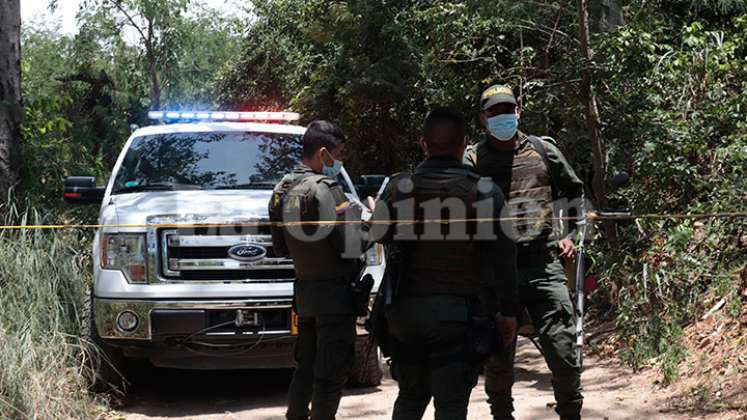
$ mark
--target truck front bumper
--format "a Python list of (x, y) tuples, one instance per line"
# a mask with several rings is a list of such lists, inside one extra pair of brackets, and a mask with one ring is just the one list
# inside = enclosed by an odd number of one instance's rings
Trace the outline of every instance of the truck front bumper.
[[(294, 366), (293, 349), (296, 339), (297, 328), (290, 300), (285, 299), (277, 300), (135, 300), (94, 298), (94, 317), (98, 334), (107, 343), (121, 349), (126, 357), (148, 359), (156, 366), (173, 368), (196, 369), (290, 368)], [(367, 335), (359, 321), (358, 336)], [(123, 322), (122, 316), (128, 317), (128, 322)]]
[[(168, 338), (181, 336), (206, 337), (223, 337), (229, 339), (238, 339), (263, 336), (290, 336), (292, 332), (291, 300), (201, 300), (197, 301), (177, 300), (134, 300), (94, 298), (94, 307), (96, 324), (99, 336), (105, 340), (148, 341), (162, 341)], [(257, 314), (254, 321), (242, 325), (234, 324), (238, 311), (242, 311), (244, 315)], [(127, 316), (127, 323), (121, 318)]]
[(208, 300), (194, 301), (172, 300), (134, 300), (94, 298), (94, 317), (98, 334), (106, 342), (121, 349), (127, 358), (147, 358), (156, 366), (174, 368), (197, 369), (285, 368), (294, 366), (293, 349), (296, 338), (290, 300)]

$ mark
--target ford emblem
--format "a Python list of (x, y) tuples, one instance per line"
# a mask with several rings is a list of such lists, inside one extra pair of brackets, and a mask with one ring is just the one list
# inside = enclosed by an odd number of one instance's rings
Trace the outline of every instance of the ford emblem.
[(249, 262), (261, 260), (266, 256), (267, 252), (266, 248), (257, 244), (239, 244), (231, 247), (228, 251), (228, 256), (233, 259), (244, 262)]

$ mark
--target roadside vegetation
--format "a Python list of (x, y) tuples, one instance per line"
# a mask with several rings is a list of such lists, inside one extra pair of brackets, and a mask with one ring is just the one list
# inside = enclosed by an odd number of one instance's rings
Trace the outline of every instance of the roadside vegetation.
[[(662, 19), (640, 18), (600, 44), (599, 54), (607, 59), (599, 68), (617, 116), (610, 119), (610, 132), (619, 133), (621, 142), (615, 151), (621, 166), (633, 174), (633, 183), (623, 194), (622, 203), (632, 206), (639, 213), (699, 214), (747, 211), (747, 121), (744, 110), (747, 103), (745, 79), (747, 43), (747, 17), (730, 12), (717, 19), (702, 18), (691, 22), (677, 22), (680, 28)], [(663, 384), (670, 384), (682, 375), (684, 384), (701, 374), (690, 361), (696, 358), (706, 365), (721, 365), (723, 352), (747, 358), (747, 344), (743, 341), (723, 341), (720, 351), (714, 352), (691, 339), (694, 331), (703, 328), (696, 323), (706, 314), (715, 325), (728, 325), (743, 336), (747, 327), (742, 321), (746, 309), (744, 276), (747, 272), (747, 218), (734, 219), (670, 220), (645, 220), (619, 228), (619, 243), (601, 242), (596, 254), (607, 281), (595, 298), (605, 316), (612, 317), (618, 330), (614, 348), (633, 367), (656, 366), (661, 370)], [(710, 386), (709, 398), (737, 408), (746, 408), (743, 400), (719, 391), (720, 386)], [(720, 377), (722, 385), (745, 383), (744, 376)], [(747, 365), (736, 360), (727, 371), (743, 372)], [(716, 327), (712, 332), (717, 339), (726, 333)]]
[[(79, 174), (95, 175), (103, 184), (130, 130), (130, 124), (145, 125), (147, 111), (157, 99), (163, 106), (209, 108), (213, 105), (212, 81), (236, 50), (243, 23), (204, 7), (201, 2), (176, 0), (129, 1), (119, 2), (138, 25), (153, 24), (152, 55), (144, 49), (142, 40), (131, 41), (126, 34), (138, 32), (109, 0), (84, 1), (78, 17), (79, 33), (74, 36), (63, 34), (50, 22), (22, 22), (22, 66), (23, 118), (20, 149), (22, 182), (11, 205), (0, 205), (0, 220), (3, 225), (95, 222), (98, 208), (67, 208), (61, 198), (64, 177)], [(93, 346), (82, 338), (82, 309), (92, 281), (90, 252), (93, 231), (0, 230), (0, 419), (88, 419), (106, 415), (110, 407), (108, 396), (89, 393), (88, 386)], [(153, 90), (149, 82), (154, 72), (161, 88)]]
[[(84, 379), (87, 368), (86, 343), (80, 337), (80, 316), (84, 298), (90, 284), (90, 236), (74, 232), (27, 230), (23, 231), (0, 231), (0, 350), (0, 419), (18, 418), (39, 419), (64, 418), (93, 418), (105, 409), (96, 403), (88, 393)], [(18, 213), (12, 207), (3, 220), (4, 224), (33, 224), (51, 220), (33, 212)]]
[[(325, 2), (298, 0), (250, 0), (251, 16), (243, 20), (218, 15), (195, 0), (144, 0), (120, 2), (130, 14), (153, 22), (156, 39), (149, 52), (142, 42), (127, 41), (128, 19), (110, 0), (86, 1), (76, 36), (61, 35), (56, 28), (37, 24), (22, 27), (24, 120), (21, 143), (24, 208), (39, 210), (20, 213), (4, 208), (9, 223), (36, 221), (93, 221), (95, 210), (65, 209), (60, 198), (64, 176), (91, 174), (103, 182), (133, 124), (145, 125), (147, 110), (157, 103), (163, 109), (225, 108), (247, 110), (293, 109), (302, 113), (305, 122), (323, 117), (340, 123), (351, 139), (345, 166), (355, 174), (396, 172), (415, 165), (420, 155), (415, 141), (424, 112), (435, 104), (452, 104), (473, 117), (480, 88), (499, 81), (513, 84), (523, 99), (522, 128), (531, 133), (553, 136), (587, 185), (593, 178), (591, 151), (583, 99), (579, 96), (580, 70), (589, 68), (595, 85), (609, 174), (624, 170), (631, 174), (631, 185), (608, 196), (610, 206), (627, 206), (639, 213), (747, 212), (747, 5), (735, 0), (590, 1), (592, 62), (581, 59), (573, 1), (528, 2), (498, 1), (369, 1)], [(725, 219), (645, 219), (596, 230), (592, 251), (601, 286), (591, 297), (589, 320), (603, 331), (592, 340), (593, 349), (616, 356), (635, 369), (654, 367), (661, 373), (661, 383), (681, 390), (681, 406), (716, 410), (727, 407), (747, 410), (743, 396), (747, 381), (747, 218)], [(86, 371), (78, 315), (90, 278), (89, 233), (36, 231), (0, 231), (0, 417), (89, 417), (103, 409), (86, 391), (81, 372)], [(471, 135), (476, 140), (482, 135), (475, 118)]]

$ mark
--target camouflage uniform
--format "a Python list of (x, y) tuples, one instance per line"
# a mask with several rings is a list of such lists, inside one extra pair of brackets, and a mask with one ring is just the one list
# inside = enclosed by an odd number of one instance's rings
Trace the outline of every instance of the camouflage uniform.
[[(573, 200), (582, 198), (583, 185), (560, 151), (552, 143), (542, 140), (549, 162), (549, 169), (541, 156), (532, 146), (525, 134), (519, 133), (519, 141), (516, 150), (502, 151), (492, 147), (492, 140), (488, 138), (469, 148), (465, 154), (465, 163), (474, 167), (481, 175), (491, 177), (509, 198), (504, 216), (515, 216), (532, 218), (531, 220), (511, 221), (503, 224), (507, 232), (516, 241), (518, 250), (518, 287), (520, 304), (526, 308), (539, 335), (539, 341), (552, 375), (552, 383), (557, 403), (556, 410), (562, 419), (579, 419), (583, 398), (581, 392), (580, 367), (575, 357), (575, 331), (572, 305), (563, 266), (557, 255), (558, 234), (551, 218), (553, 196)], [(494, 419), (512, 419), (513, 406), (511, 392), (514, 379), (514, 349), (510, 354), (492, 357), (486, 364), (486, 390)], [(571, 232), (575, 231), (575, 224), (569, 222)], [(565, 237), (571, 239), (573, 232)], [(553, 194), (553, 183), (557, 191)]]
[[(357, 271), (356, 258), (343, 258), (347, 241), (361, 242), (362, 234), (359, 226), (353, 225), (272, 228), (273, 243), (276, 254), (293, 257), (297, 280), (294, 287), (295, 304), (298, 315), (298, 336), (295, 351), (296, 368), (288, 393), (288, 410), (286, 416), (289, 420), (305, 419), (322, 420), (334, 419), (344, 387), (349, 375), (353, 360), (356, 334), (355, 318), (349, 280)], [(272, 221), (291, 221), (342, 220), (346, 216), (360, 220), (359, 210), (350, 206), (341, 186), (333, 179), (314, 173), (308, 166), (300, 164), (275, 187), (270, 204), (270, 217)], [(320, 234), (312, 241), (300, 240), (292, 234), (295, 228), (307, 235)]]
[[(403, 251), (402, 276), (399, 282), (398, 292), (386, 313), (390, 333), (393, 338), (393, 373), (399, 383), (399, 394), (394, 407), (393, 420), (420, 419), (430, 400), (434, 398), (435, 418), (453, 420), (466, 419), (469, 396), (477, 381), (480, 363), (475, 356), (469, 339), (471, 318), (479, 313), (492, 319), (498, 312), (512, 317), (517, 308), (515, 283), (516, 279), (515, 247), (512, 241), (500, 234), (494, 240), (476, 241), (467, 237), (463, 239), (422, 238), (423, 224), (400, 226), (416, 235), (406, 238), (389, 231), (384, 243), (397, 242)], [(467, 206), (467, 218), (474, 218), (473, 203), (477, 200), (492, 200), (495, 218), (503, 205), (503, 196), (489, 179), (478, 191), (479, 176), (456, 159), (430, 158), (423, 163), (411, 174), (404, 174), (393, 178), (377, 204), (374, 219), (379, 219), (380, 210), (385, 207), (394, 219), (424, 219), (421, 203), (431, 200), (458, 199)], [(399, 209), (393, 203), (414, 199), (414, 215), (397, 214)], [(435, 226), (443, 234), (454, 232), (458, 223), (452, 223), (447, 227)], [(468, 234), (489, 226), (462, 224)], [(400, 184), (410, 182), (412, 193), (401, 193)]]

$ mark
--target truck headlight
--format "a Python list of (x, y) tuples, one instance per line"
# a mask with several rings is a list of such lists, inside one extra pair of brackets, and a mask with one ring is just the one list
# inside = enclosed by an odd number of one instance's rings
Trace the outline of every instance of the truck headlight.
[(147, 282), (145, 234), (102, 234), (101, 261), (101, 267), (105, 269), (113, 269), (122, 271), (130, 283), (143, 283)]
[(370, 248), (366, 253), (366, 265), (380, 265), (383, 263), (384, 247), (380, 244), (376, 244)]

